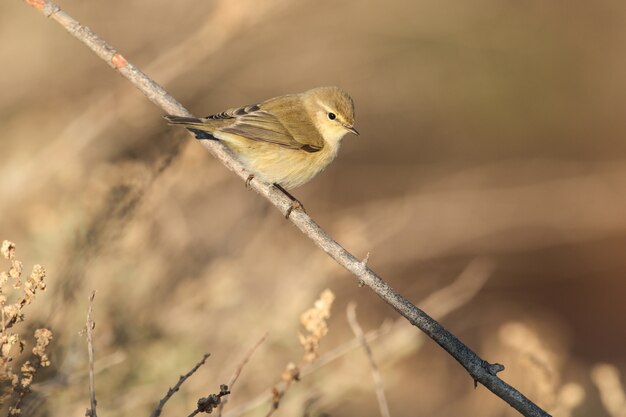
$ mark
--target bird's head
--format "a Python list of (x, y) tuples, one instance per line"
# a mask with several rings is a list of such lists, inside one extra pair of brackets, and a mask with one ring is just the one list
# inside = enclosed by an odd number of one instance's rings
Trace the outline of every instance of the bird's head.
[(335, 145), (342, 139), (345, 134), (349, 132), (357, 135), (359, 134), (354, 127), (355, 118), (354, 111), (354, 104), (352, 98), (346, 93), (338, 87), (319, 87), (302, 93), (305, 105), (312, 117), (315, 125), (326, 142)]

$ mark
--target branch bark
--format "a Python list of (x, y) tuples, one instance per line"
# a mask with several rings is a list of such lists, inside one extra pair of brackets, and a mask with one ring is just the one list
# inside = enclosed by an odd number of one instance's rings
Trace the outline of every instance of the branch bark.
[[(363, 262), (358, 259), (335, 241), (310, 217), (301, 210), (294, 210), (288, 219), (319, 247), (338, 263), (358, 278), (358, 281), (368, 287), (412, 324), (424, 332), (458, 361), (467, 371), (475, 382), (483, 385), (525, 416), (532, 417), (545, 417), (550, 416), (520, 392), (502, 380), (496, 374), (505, 368), (498, 364), (489, 364), (436, 321), (398, 293)], [(160, 86), (128, 61), (111, 46), (89, 29), (81, 24), (49, 0), (23, 0), (59, 24), (127, 79), (151, 101), (169, 114), (184, 116), (193, 116)], [(228, 168), (245, 181), (250, 174), (229, 150), (218, 141), (198, 140), (202, 145)], [(273, 186), (255, 179), (248, 185), (263, 196), (284, 214), (291, 206), (291, 200)]]

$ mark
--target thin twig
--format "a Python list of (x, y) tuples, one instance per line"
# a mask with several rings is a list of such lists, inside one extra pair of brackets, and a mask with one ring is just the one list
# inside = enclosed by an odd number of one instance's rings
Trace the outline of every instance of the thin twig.
[[(301, 379), (313, 373), (319, 369), (340, 358), (361, 346), (355, 338), (344, 344), (324, 354), (314, 362), (309, 364), (302, 369), (299, 376)], [(269, 392), (265, 389), (264, 392), (253, 399), (239, 406), (235, 409), (227, 412), (225, 416), (230, 417), (234, 417), (246, 414), (256, 408), (267, 403), (269, 399), (273, 396), (273, 392)], [(366, 334), (366, 338), (369, 342), (375, 340), (381, 336), (389, 333), (394, 326), (386, 320), (378, 329), (370, 331)]]
[[(232, 392), (233, 387), (238, 379), (244, 367), (248, 362), (251, 357), (261, 344), (267, 339), (268, 333), (266, 332), (257, 342), (246, 354), (241, 361), (235, 370), (228, 383), (229, 390)], [(218, 407), (216, 416), (221, 417), (225, 405), (228, 401), (228, 399), (223, 399), (220, 403)]]
[[(412, 324), (424, 332), (458, 361), (467, 371), (475, 382), (482, 384), (525, 416), (532, 417), (548, 417), (547, 413), (513, 387), (501, 380), (496, 374), (505, 368), (498, 364), (491, 364), (481, 358), (461, 341), (432, 318), (398, 293), (370, 268), (336, 242), (302, 210), (294, 210), (289, 217), (290, 221), (339, 264), (356, 276), (359, 282), (367, 286)], [(193, 116), (159, 85), (148, 77), (92, 31), (78, 22), (51, 1), (47, 0), (23, 0), (61, 25), (71, 34), (86, 45), (101, 58), (125, 77), (151, 101), (170, 114), (185, 116)], [(245, 181), (250, 174), (229, 150), (220, 141), (206, 140), (199, 140), (202, 145), (228, 168)], [(270, 184), (255, 180), (249, 184), (251, 188), (266, 198), (284, 214), (293, 204), (290, 199)]]
[(380, 411), (382, 417), (390, 417), (389, 409), (384, 390), (382, 378), (378, 367), (375, 361), (370, 347), (366, 339), (365, 335), (356, 318), (356, 303), (350, 302), (347, 307), (347, 318), (350, 326), (356, 338), (363, 348), (370, 363), (378, 403)]
[(209, 353), (205, 353), (200, 361), (186, 374), (180, 376), (178, 381), (173, 387), (169, 388), (166, 394), (159, 402), (156, 407), (151, 414), (150, 417), (156, 417), (160, 416), (163, 408), (166, 403), (180, 388), (185, 381), (190, 377), (205, 363), (207, 359), (210, 355)]
[(88, 417), (97, 417), (96, 408), (97, 404), (95, 392), (95, 383), (94, 360), (93, 333), (95, 326), (93, 319), (93, 303), (96, 292), (92, 290), (92, 294), (89, 298), (89, 305), (86, 324), (86, 334), (88, 350), (89, 364), (89, 379), (90, 401), (90, 407), (85, 414)]
[[(471, 261), (457, 278), (453, 282), (420, 300), (418, 304), (427, 306), (441, 319), (470, 301), (486, 283), (493, 270), (493, 263), (488, 259), (478, 258)], [(361, 346), (358, 340), (352, 338), (351, 340), (327, 352), (315, 361), (304, 366), (299, 374), (300, 378), (304, 378)], [(365, 336), (368, 344), (386, 335), (384, 342), (396, 340), (395, 333), (406, 331), (405, 323), (399, 319), (392, 323), (388, 320), (384, 321), (377, 329), (368, 332)], [(226, 413), (225, 417), (234, 417), (246, 414), (267, 402), (271, 397), (272, 393), (264, 392), (246, 403)], [(417, 350), (421, 346), (412, 339), (410, 343), (412, 349)], [(394, 343), (394, 349), (406, 350)], [(416, 338), (421, 338), (425, 334), (419, 333)], [(408, 340), (403, 336), (401, 340)]]

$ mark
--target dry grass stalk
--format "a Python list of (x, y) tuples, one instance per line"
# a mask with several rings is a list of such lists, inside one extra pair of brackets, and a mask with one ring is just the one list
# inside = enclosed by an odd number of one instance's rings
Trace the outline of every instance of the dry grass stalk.
[(14, 243), (4, 240), (0, 248), (0, 254), (11, 263), (8, 270), (0, 272), (0, 309), (2, 320), (2, 325), (0, 329), (0, 404), (10, 404), (7, 415), (14, 416), (22, 415), (21, 407), (26, 395), (30, 392), (35, 375), (39, 369), (50, 365), (50, 360), (46, 350), (54, 336), (49, 329), (43, 328), (37, 329), (34, 333), (35, 345), (32, 350), (33, 359), (25, 360), (19, 367), (19, 372), (14, 371), (14, 361), (23, 353), (26, 343), (17, 331), (13, 330), (14, 326), (24, 321), (24, 308), (32, 303), (38, 290), (45, 290), (46, 286), (44, 279), (46, 274), (44, 268), (38, 264), (34, 266), (30, 274), (22, 284), (23, 264), (16, 257), (16, 248)]
[(92, 417), (97, 417), (96, 408), (97, 404), (95, 392), (95, 383), (94, 360), (95, 357), (93, 343), (93, 331), (95, 327), (95, 323), (93, 319), (93, 301), (95, 297), (95, 291), (93, 291), (89, 298), (89, 307), (87, 317), (85, 330), (87, 341), (89, 364), (89, 379), (90, 401), (90, 408), (86, 410), (85, 416)]
[[(234, 385), (238, 379), (244, 367), (247, 363), (252, 355), (258, 348), (267, 338), (267, 332), (261, 338), (246, 354), (238, 366), (235, 370), (229, 381), (227, 385), (228, 389), (232, 390)], [(221, 417), (225, 405), (229, 400), (225, 398), (220, 402), (216, 416)]]
[(368, 358), (371, 367), (377, 399), (381, 416), (386, 417), (390, 417), (390, 413), (384, 390), (382, 378), (377, 364), (374, 359), (372, 351), (366, 339), (366, 336), (358, 322), (356, 315), (356, 303), (352, 302), (348, 304), (347, 311), (347, 318), (355, 337), (359, 342), (364, 350)]
[(291, 385), (300, 380), (301, 369), (303, 365), (310, 363), (319, 357), (319, 347), (321, 339), (328, 333), (328, 328), (327, 321), (330, 317), (330, 312), (335, 296), (329, 289), (325, 289), (322, 293), (312, 308), (304, 312), (300, 318), (301, 323), (306, 330), (306, 334), (299, 333), (299, 340), (305, 351), (301, 366), (291, 362), (287, 364), (281, 376), (281, 383), (272, 388), (272, 402), (271, 407), (266, 417), (270, 416), (279, 408), (280, 402)]

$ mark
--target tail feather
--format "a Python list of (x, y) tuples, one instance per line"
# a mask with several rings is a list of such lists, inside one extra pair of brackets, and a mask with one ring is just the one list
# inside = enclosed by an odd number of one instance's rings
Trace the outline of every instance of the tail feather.
[(206, 131), (189, 127), (187, 127), (187, 131), (188, 130), (195, 135), (196, 139), (203, 139), (218, 140), (212, 134)]
[(185, 124), (198, 125), (203, 123), (200, 119), (192, 117), (188, 117), (169, 115), (164, 115), (166, 116), (162, 116), (171, 124)]
[(164, 117), (169, 123), (174, 125), (179, 124), (184, 125), (190, 132), (194, 134), (197, 139), (206, 139), (217, 140), (211, 133), (206, 131), (201, 128), (204, 123), (201, 119), (196, 118), (192, 117), (186, 117), (170, 115), (166, 115), (162, 117)]

